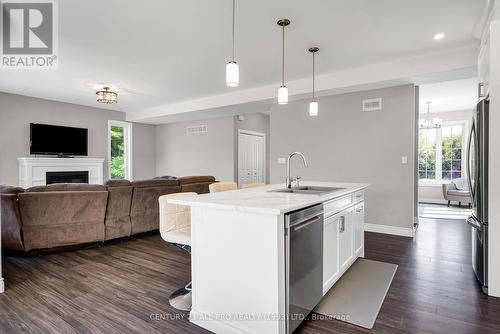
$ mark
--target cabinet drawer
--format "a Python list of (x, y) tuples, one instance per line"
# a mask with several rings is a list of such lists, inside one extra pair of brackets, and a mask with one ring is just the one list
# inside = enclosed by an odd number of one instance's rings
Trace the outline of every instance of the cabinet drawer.
[(358, 203), (359, 202), (364, 201), (364, 191), (358, 191), (360, 192), (356, 192), (353, 197), (354, 197), (354, 203)]
[(337, 199), (332, 200), (324, 203), (324, 213), (325, 217), (326, 217), (330, 216), (339, 212), (343, 209), (353, 204), (351, 195), (350, 195)]

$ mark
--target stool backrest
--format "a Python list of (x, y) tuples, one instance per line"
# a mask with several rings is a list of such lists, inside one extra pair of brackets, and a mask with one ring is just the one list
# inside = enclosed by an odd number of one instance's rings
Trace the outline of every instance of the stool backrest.
[(183, 193), (178, 193), (163, 195), (159, 197), (160, 228), (160, 233), (162, 234), (170, 232), (184, 228), (191, 225), (191, 219), (190, 208), (189, 206), (173, 204), (168, 203), (168, 199), (175, 198), (190, 196), (195, 196), (198, 194), (194, 192), (185, 192)]
[(217, 182), (209, 185), (209, 187), (210, 193), (214, 193), (219, 192), (233, 190), (237, 190), (237, 184), (234, 182)]

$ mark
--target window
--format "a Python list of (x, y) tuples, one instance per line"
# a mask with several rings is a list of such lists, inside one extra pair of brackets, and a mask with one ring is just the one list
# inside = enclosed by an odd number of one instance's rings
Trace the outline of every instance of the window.
[(463, 139), (463, 132), (464, 128), (463, 125), (455, 125), (453, 126), (447, 126), (442, 128), (442, 180), (451, 180), (463, 177), (462, 176), (462, 161)]
[(420, 129), (419, 132), (419, 179), (431, 180), (435, 180), (436, 170), (436, 135), (437, 129)]
[(438, 129), (423, 129), (419, 130), (419, 179), (421, 184), (428, 184), (440, 183), (463, 177), (465, 159), (463, 159), (465, 146), (465, 134), (466, 121), (454, 121), (452, 122), (444, 122), (442, 127)]
[(131, 123), (116, 121), (108, 121), (108, 163), (109, 179), (132, 179), (131, 143), (131, 130), (132, 126)]

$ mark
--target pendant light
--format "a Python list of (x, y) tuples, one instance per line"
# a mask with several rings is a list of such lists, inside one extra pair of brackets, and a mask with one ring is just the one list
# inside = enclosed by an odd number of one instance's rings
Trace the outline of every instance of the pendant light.
[(442, 119), (436, 117), (431, 120), (430, 113), (430, 107), (431, 101), (427, 101), (429, 102), (426, 102), (427, 106), (427, 111), (426, 118), (423, 118), (419, 120), (419, 128), (422, 129), (426, 129), (441, 128), (442, 126)]
[(232, 23), (232, 60), (227, 63), (226, 68), (226, 85), (229, 87), (237, 87), (239, 84), (239, 66), (235, 60), (235, 0), (233, 0)]
[(318, 114), (318, 103), (315, 98), (315, 53), (319, 51), (319, 47), (313, 47), (308, 49), (308, 51), (312, 53), (312, 65), (313, 70), (312, 83), (312, 99), (309, 105), (309, 115), (312, 116), (317, 116)]
[(281, 104), (287, 104), (288, 102), (288, 89), (285, 85), (284, 75), (285, 57), (285, 27), (289, 25), (290, 24), (290, 20), (286, 19), (282, 19), (277, 22), (278, 25), (282, 27), (282, 83), (278, 90), (278, 103)]

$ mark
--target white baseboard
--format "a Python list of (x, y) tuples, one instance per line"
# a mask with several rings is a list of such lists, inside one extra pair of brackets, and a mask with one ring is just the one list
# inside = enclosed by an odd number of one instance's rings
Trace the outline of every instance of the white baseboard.
[(408, 228), (400, 227), (385, 225), (373, 224), (365, 223), (364, 226), (364, 230), (370, 232), (380, 233), (394, 235), (410, 237), (413, 237), (413, 228)]
[(223, 321), (219, 319), (213, 319), (212, 315), (202, 312), (192, 308), (190, 312), (190, 322), (195, 324), (214, 333), (227, 334), (251, 334), (243, 330), (234, 326), (226, 321)]
[(4, 279), (2, 278), (0, 278), (0, 293), (3, 293), (5, 291), (4, 286)]
[(439, 204), (447, 204), (448, 202), (446, 200), (442, 199), (424, 198), (419, 198), (419, 203)]

